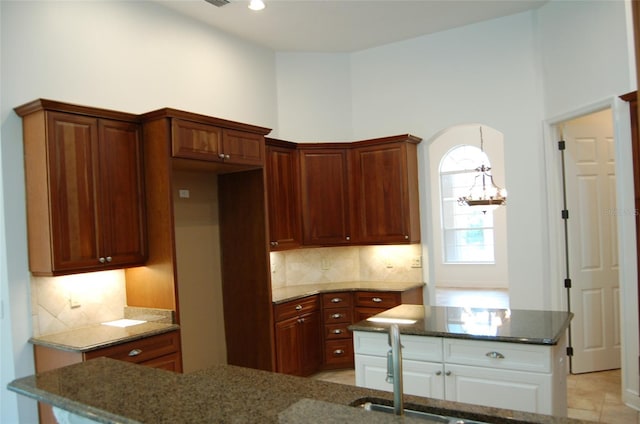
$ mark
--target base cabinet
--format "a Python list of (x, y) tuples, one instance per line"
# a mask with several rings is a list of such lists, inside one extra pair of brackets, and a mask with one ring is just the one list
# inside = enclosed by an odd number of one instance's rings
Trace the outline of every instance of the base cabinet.
[[(550, 346), (484, 341), (480, 341), (404, 335), (400, 338), (403, 346), (403, 387), (406, 394), (527, 412), (563, 416), (567, 415), (566, 386), (566, 343), (564, 339), (556, 345)], [(356, 386), (392, 391), (392, 385), (386, 382), (387, 365), (388, 337), (386, 333), (354, 332)]]

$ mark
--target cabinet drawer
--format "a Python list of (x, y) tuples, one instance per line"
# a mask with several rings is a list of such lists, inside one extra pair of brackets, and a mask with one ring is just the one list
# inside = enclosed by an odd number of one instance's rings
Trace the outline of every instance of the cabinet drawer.
[(322, 295), (323, 301), (323, 307), (326, 309), (333, 308), (348, 307), (352, 307), (352, 293), (347, 293), (341, 292), (339, 293), (327, 293)]
[(137, 363), (142, 363), (149, 360), (181, 351), (180, 350), (180, 339), (178, 330), (137, 340), (84, 353), (84, 358), (87, 360), (99, 357), (107, 357), (120, 360)]
[(319, 309), (319, 301), (318, 296), (315, 295), (294, 301), (274, 305), (274, 318), (276, 322), (281, 321), (296, 316), (311, 312)]
[(401, 303), (401, 297), (399, 293), (391, 292), (377, 292), (357, 292), (355, 296), (355, 302), (356, 306), (365, 307), (383, 308), (386, 309), (394, 307)]
[(350, 338), (352, 333), (348, 328), (349, 323), (341, 323), (339, 324), (335, 324), (325, 325), (325, 340), (336, 339)]
[(351, 339), (343, 339), (341, 340), (333, 340), (325, 342), (325, 364), (328, 365), (349, 364), (353, 363), (353, 345)]
[(484, 367), (548, 373), (552, 371), (552, 362), (551, 347), (547, 346), (511, 343), (470, 340), (444, 339), (444, 359), (446, 363), (451, 363)]
[[(403, 359), (412, 360), (438, 362), (442, 362), (443, 354), (442, 348), (443, 344), (442, 339), (438, 337), (417, 336), (401, 334), (402, 353)], [(388, 337), (388, 333), (369, 332), (357, 331), (353, 333), (354, 339), (355, 353), (373, 356), (386, 357), (387, 353), (390, 349)]]
[(352, 318), (352, 312), (351, 308), (336, 308), (323, 311), (324, 317), (324, 324), (347, 323), (351, 324)]

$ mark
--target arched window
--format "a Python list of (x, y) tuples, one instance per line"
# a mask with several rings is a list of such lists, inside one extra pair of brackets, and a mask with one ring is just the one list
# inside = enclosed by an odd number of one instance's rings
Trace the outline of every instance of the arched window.
[(458, 145), (446, 153), (441, 162), (439, 171), (440, 179), (442, 231), (443, 249), (443, 263), (495, 263), (493, 228), (493, 214), (490, 210), (486, 212), (457, 203), (459, 198), (468, 194), (470, 187), (474, 184), (477, 174), (476, 168), (482, 163), (490, 167), (490, 162), (486, 154), (477, 147), (469, 145)]
[[(477, 175), (476, 168), (483, 164), (490, 167), (497, 184), (503, 187), (508, 186), (505, 176), (504, 147), (504, 134), (487, 125), (475, 123), (453, 126), (441, 132), (431, 140), (428, 150), (430, 188), (429, 192), (430, 228), (428, 235), (429, 263), (429, 278), (435, 287), (449, 288), (508, 288), (508, 269), (507, 228), (506, 221), (508, 205), (485, 213), (472, 207), (458, 205), (458, 198), (468, 194)], [(481, 125), (484, 136), (484, 145), (482, 150), (479, 130)]]

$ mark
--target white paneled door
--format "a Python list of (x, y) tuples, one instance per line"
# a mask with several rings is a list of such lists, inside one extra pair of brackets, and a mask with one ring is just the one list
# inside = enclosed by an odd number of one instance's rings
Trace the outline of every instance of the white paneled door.
[(571, 325), (571, 342), (574, 354), (571, 360), (571, 373), (581, 373), (620, 368), (620, 322), (617, 238), (617, 216), (625, 211), (616, 211), (613, 125), (611, 109), (602, 111), (571, 120), (562, 125), (566, 145), (565, 158), (567, 208), (569, 212), (568, 227), (568, 267), (572, 285), (570, 292), (570, 308), (575, 315)]

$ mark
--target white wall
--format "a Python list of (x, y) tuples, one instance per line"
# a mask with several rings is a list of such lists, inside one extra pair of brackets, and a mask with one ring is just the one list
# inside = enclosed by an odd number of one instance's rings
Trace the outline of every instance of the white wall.
[(277, 136), (283, 139), (300, 142), (305, 141), (346, 141), (352, 139), (351, 80), (350, 54), (281, 53), (277, 53), (277, 89), (279, 117)]
[(273, 52), (213, 30), (194, 20), (182, 17), (158, 4), (147, 2), (17, 2), (1, 1), (1, 80), (0, 101), (3, 208), (6, 255), (0, 256), (2, 269), (1, 288), (4, 310), (2, 321), (2, 410), (0, 422), (16, 422), (16, 402), (19, 402), (20, 422), (29, 423), (36, 421), (35, 403), (6, 391), (6, 381), (33, 373), (33, 360), (28, 338), (32, 335), (27, 257), (21, 122), (12, 108), (39, 97), (136, 113), (140, 113), (163, 107), (171, 107), (272, 128), (277, 125), (275, 59)]

